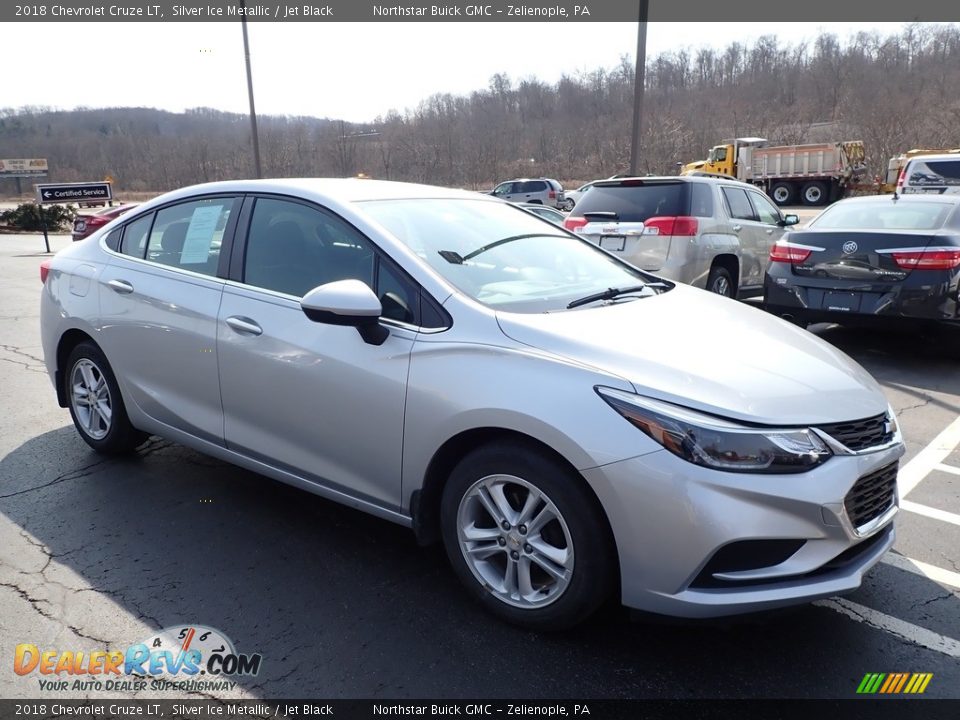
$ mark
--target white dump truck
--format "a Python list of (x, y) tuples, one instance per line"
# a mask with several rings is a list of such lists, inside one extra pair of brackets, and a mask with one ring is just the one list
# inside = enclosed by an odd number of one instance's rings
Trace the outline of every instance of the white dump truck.
[(745, 137), (729, 140), (710, 149), (706, 160), (694, 162), (683, 166), (682, 174), (700, 172), (725, 175), (760, 186), (778, 205), (790, 205), (799, 201), (806, 205), (821, 205), (840, 198), (849, 190), (864, 187), (859, 183), (866, 172), (865, 148), (862, 141), (843, 141), (811, 144), (770, 146), (765, 138)]

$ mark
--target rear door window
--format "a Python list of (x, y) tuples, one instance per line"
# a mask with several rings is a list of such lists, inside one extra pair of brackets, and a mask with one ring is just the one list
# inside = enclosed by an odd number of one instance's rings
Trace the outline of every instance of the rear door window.
[(183, 203), (165, 208), (157, 212), (147, 248), (147, 259), (157, 263), (212, 276), (216, 276), (224, 232), (235, 201), (232, 197), (220, 197)]
[(682, 182), (652, 183), (640, 185), (621, 185), (609, 186), (595, 185), (581, 199), (577, 207), (577, 214), (582, 215), (594, 212), (611, 212), (616, 213), (620, 222), (642, 222), (652, 217), (688, 215), (690, 189), (690, 184)]
[(907, 174), (907, 182), (912, 185), (960, 185), (960, 156), (956, 159), (914, 161), (911, 165)]

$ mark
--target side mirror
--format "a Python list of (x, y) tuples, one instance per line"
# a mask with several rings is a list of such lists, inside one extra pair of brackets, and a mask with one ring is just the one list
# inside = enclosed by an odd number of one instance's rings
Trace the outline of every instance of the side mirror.
[(797, 225), (800, 221), (799, 216), (795, 214), (788, 214), (784, 216), (781, 224), (785, 227), (790, 226)]
[(308, 292), (300, 301), (301, 310), (312, 321), (326, 324), (356, 327), (364, 342), (374, 345), (381, 345), (389, 335), (389, 331), (378, 323), (383, 310), (381, 303), (369, 286), (359, 280), (349, 279), (329, 283), (319, 286)]

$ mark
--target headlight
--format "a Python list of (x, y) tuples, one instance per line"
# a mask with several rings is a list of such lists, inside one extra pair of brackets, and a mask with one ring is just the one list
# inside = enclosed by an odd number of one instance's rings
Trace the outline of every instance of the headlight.
[(596, 387), (598, 394), (622, 416), (670, 452), (694, 464), (730, 472), (751, 473), (801, 473), (819, 465), (832, 455), (830, 449), (812, 430), (804, 428), (788, 428), (748, 427), (672, 404), (609, 388)]

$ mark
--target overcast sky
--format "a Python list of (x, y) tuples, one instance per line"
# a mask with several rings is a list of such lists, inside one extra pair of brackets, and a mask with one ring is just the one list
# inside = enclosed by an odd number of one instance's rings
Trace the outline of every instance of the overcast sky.
[[(532, 76), (552, 84), (564, 74), (616, 65), (622, 55), (635, 56), (637, 23), (297, 23), (255, 22), (248, 24), (257, 114), (317, 116), (363, 122), (394, 109), (402, 112), (438, 91), (460, 94), (487, 87), (491, 75), (502, 71), (515, 80)], [(17, 62), (17, 71), (5, 71), (0, 87), (0, 107), (47, 106), (68, 110), (76, 107), (143, 106), (177, 111), (200, 106), (245, 113), (248, 105), (240, 23), (83, 23), (31, 23), (6, 26), (3, 40), (4, 56)], [(649, 23), (648, 58), (665, 51), (709, 45), (722, 48), (734, 39), (749, 41), (765, 34), (775, 34), (787, 45), (815, 37), (821, 30), (834, 33), (842, 40), (860, 30), (876, 30), (885, 35), (899, 32), (903, 23)]]

